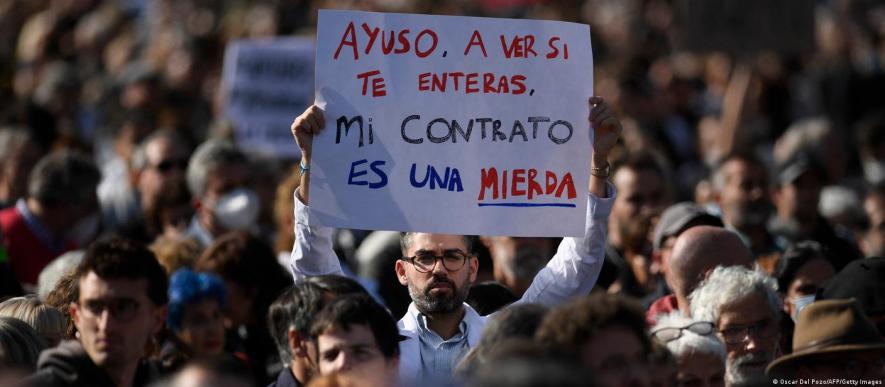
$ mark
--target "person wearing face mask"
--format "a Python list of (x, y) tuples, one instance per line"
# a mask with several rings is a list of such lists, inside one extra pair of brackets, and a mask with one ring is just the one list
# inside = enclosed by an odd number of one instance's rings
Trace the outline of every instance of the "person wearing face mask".
[(193, 197), (192, 202), (195, 212), (187, 231), (187, 236), (193, 237), (206, 247), (218, 237), (228, 231), (250, 230), (255, 224), (260, 208), (258, 196), (250, 187), (250, 175), (248, 159), (236, 146), (229, 142), (221, 140), (208, 140), (198, 147), (189, 161), (187, 172), (187, 183)]
[(775, 274), (778, 284), (778, 290), (784, 301), (784, 311), (788, 313), (797, 322), (800, 311), (815, 301), (815, 295), (829, 279), (836, 275), (833, 267), (823, 254), (821, 245), (813, 241), (802, 241), (789, 247), (781, 258)]
[(83, 155), (73, 152), (61, 152), (46, 156), (35, 166), (29, 178), (27, 196), (17, 201), (15, 205), (0, 212), (0, 227), (8, 255), (8, 260), (17, 280), (26, 288), (35, 286), (40, 271), (57, 256), (87, 244), (96, 236), (100, 226), (96, 188), (101, 176), (93, 162)]

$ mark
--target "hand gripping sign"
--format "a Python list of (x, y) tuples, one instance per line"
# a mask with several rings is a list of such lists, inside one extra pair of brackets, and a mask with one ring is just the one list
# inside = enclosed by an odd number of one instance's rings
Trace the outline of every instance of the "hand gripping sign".
[(592, 137), (588, 121), (593, 69), (588, 25), (543, 21), (322, 10), (319, 17), (316, 59), (316, 101), (325, 112), (326, 129), (314, 140), (311, 171), (310, 218), (326, 226), (462, 234), (529, 236), (581, 236), (584, 231)]

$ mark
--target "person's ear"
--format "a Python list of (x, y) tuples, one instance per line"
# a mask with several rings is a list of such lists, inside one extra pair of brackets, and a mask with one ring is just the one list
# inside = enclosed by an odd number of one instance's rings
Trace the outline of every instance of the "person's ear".
[(78, 329), (79, 330), (80, 330), (79, 325), (80, 321), (79, 312), (79, 308), (77, 304), (78, 303), (72, 302), (69, 305), (69, 313), (71, 317), (72, 321)]
[(164, 306), (157, 308), (153, 311), (153, 323), (152, 334), (156, 335), (162, 330), (164, 322), (165, 322), (167, 313), (167, 306)]
[(287, 334), (289, 348), (293, 356), (300, 357), (308, 357), (308, 351), (306, 347), (306, 342), (300, 334), (296, 332), (294, 328), (289, 328)]
[(395, 264), (393, 265), (393, 269), (396, 270), (396, 279), (398, 279), (400, 284), (405, 285), (409, 285), (409, 279), (406, 275), (406, 265), (401, 259), (397, 259)]
[(469, 278), (471, 283), (475, 281), (477, 276), (478, 270), (478, 258), (474, 255), (470, 255), (468, 259)]

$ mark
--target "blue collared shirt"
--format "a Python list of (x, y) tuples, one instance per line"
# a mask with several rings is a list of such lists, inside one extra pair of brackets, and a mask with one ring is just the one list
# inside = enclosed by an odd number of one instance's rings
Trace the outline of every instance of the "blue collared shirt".
[(422, 374), (422, 380), (430, 382), (434, 385), (440, 385), (452, 382), (455, 368), (469, 350), (468, 335), (468, 324), (462, 319), (459, 325), (459, 330), (454, 336), (447, 340), (443, 340), (438, 334), (428, 328), (426, 316), (418, 313), (418, 336), (420, 344), (420, 351)]

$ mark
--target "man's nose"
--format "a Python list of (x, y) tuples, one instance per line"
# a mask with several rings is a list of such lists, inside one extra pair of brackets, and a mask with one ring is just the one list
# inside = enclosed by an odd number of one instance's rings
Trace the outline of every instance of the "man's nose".
[(434, 273), (438, 273), (445, 274), (449, 271), (444, 267), (443, 259), (436, 258), (434, 261), (431, 272)]
[(744, 347), (748, 352), (754, 351), (757, 347), (758, 349), (758, 344), (752, 334), (748, 334), (745, 340)]

